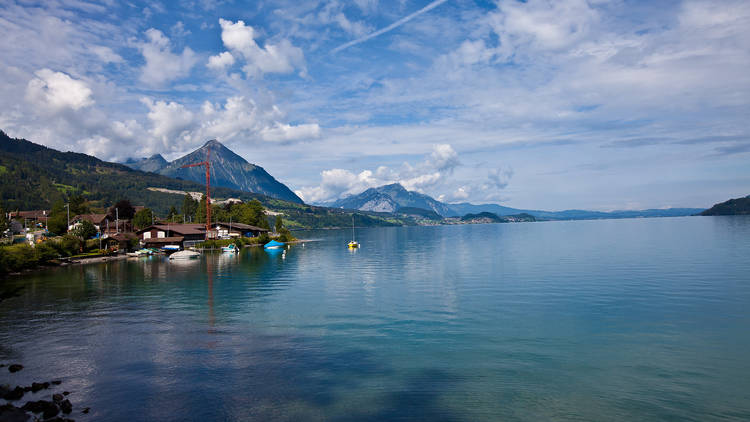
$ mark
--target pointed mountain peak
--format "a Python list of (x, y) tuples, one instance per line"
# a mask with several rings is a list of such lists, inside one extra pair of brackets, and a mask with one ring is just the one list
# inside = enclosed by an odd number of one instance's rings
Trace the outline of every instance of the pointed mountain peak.
[(147, 159), (152, 160), (166, 161), (162, 155), (158, 153), (154, 154)]
[(207, 147), (216, 148), (214, 147), (222, 148), (226, 148), (222, 143), (215, 139), (214, 139), (207, 141), (203, 146), (202, 148), (209, 148)]
[(389, 185), (384, 185), (381, 187), (386, 188), (402, 190), (406, 191), (406, 190), (401, 184), (397, 182), (398, 183), (387, 184)]

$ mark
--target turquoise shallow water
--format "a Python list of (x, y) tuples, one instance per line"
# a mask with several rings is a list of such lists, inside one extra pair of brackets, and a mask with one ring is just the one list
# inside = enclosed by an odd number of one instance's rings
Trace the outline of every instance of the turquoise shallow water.
[(276, 254), (248, 248), (238, 256), (207, 255), (197, 262), (176, 263), (156, 258), (57, 269), (5, 281), (7, 287), (26, 286), (19, 297), (0, 303), (0, 363), (22, 362), (27, 368), (16, 374), (0, 371), (0, 383), (22, 384), (59, 377), (77, 410), (90, 405), (90, 415), (73, 414), (77, 420), (299, 420), (364, 421), (373, 420), (490, 421), (586, 420), (593, 421), (673, 420), (686, 421), (750, 420), (750, 217), (691, 217), (675, 218), (368, 229), (357, 230), (362, 249), (352, 252), (346, 249), (349, 230), (304, 232), (300, 236), (313, 240)]

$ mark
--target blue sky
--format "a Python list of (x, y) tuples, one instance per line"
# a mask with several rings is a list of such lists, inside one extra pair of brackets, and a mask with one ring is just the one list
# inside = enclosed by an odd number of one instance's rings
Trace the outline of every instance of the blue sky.
[(611, 210), (709, 205), (750, 191), (750, 1), (627, 1), (619, 0), (501, 1), (449, 0), (255, 1), (192, 0), (164, 2), (53, 0), (2, 2), (0, 10), (0, 130), (59, 149), (85, 152), (110, 161), (159, 153), (171, 160), (215, 137), (248, 160), (262, 166), (309, 202), (324, 202), (392, 181), (450, 202), (498, 203), (522, 208)]

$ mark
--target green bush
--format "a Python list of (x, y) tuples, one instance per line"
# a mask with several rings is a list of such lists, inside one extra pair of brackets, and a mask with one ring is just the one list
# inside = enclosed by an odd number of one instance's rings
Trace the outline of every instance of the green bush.
[(96, 235), (97, 231), (96, 227), (88, 220), (82, 220), (71, 232), (75, 235), (85, 240), (90, 238)]
[(60, 244), (64, 256), (69, 256), (75, 255), (81, 252), (83, 242), (76, 236), (70, 234), (67, 234), (62, 237)]
[(45, 242), (36, 245), (34, 249), (37, 261), (40, 263), (44, 263), (57, 258), (61, 255), (59, 251), (53, 245), (54, 242)]

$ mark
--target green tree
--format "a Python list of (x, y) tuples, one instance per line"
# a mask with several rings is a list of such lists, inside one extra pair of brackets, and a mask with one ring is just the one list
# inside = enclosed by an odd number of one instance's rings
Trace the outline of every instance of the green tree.
[(277, 215), (275, 219), (275, 230), (276, 232), (280, 232), (283, 227), (284, 229), (284, 225), (283, 220), (281, 215)]
[(201, 199), (198, 203), (196, 210), (194, 214), (194, 221), (197, 223), (206, 223), (206, 197), (204, 193)]
[(212, 208), (212, 222), (229, 222), (230, 213), (227, 208), (216, 205), (212, 205), (211, 210)]
[(263, 205), (257, 200), (252, 200), (252, 201), (242, 204), (239, 214), (239, 221), (242, 223), (252, 225), (263, 228), (269, 229), (269, 225), (265, 214)]
[(119, 217), (120, 220), (132, 219), (135, 213), (135, 209), (134, 208), (128, 199), (120, 199), (115, 205), (110, 208), (109, 213), (112, 217)]
[(79, 194), (70, 197), (69, 202), (71, 216), (89, 213), (90, 211), (86, 198)]
[(186, 194), (183, 200), (182, 210), (182, 214), (186, 216), (194, 216), (198, 207), (198, 203), (190, 194)]
[(78, 223), (78, 225), (72, 230), (72, 234), (84, 240), (89, 239), (95, 235), (96, 235), (97, 231), (96, 227), (88, 220), (83, 220)]
[(167, 220), (172, 221), (178, 213), (175, 207), (176, 206), (171, 206), (167, 216)]
[(65, 207), (65, 204), (61, 199), (54, 202), (47, 221), (48, 231), (53, 234), (62, 235), (67, 232), (68, 226), (67, 211)]
[(145, 208), (135, 213), (132, 223), (138, 229), (142, 229), (151, 225), (153, 220), (153, 214), (150, 208)]
[(0, 203), (0, 234), (4, 232), (8, 228), (8, 224), (5, 212), (2, 206), (2, 203)]

